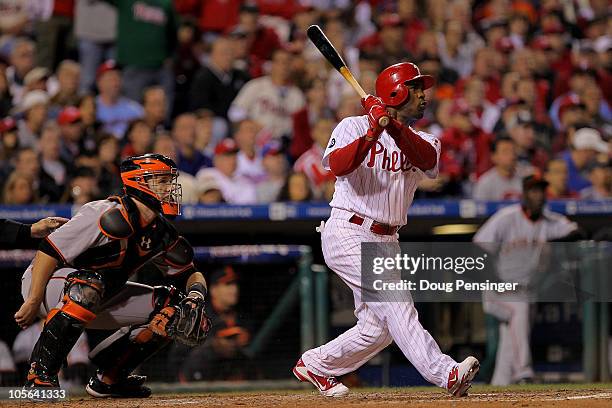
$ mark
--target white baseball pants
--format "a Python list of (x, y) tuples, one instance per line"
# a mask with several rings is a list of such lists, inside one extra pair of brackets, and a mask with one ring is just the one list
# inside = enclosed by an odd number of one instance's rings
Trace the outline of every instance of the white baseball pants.
[(361, 226), (348, 222), (353, 213), (333, 208), (331, 217), (322, 229), (322, 249), (326, 263), (353, 291), (355, 302), (355, 314), (358, 320), (356, 325), (338, 337), (319, 347), (307, 351), (301, 356), (307, 368), (316, 374), (326, 376), (338, 376), (354, 371), (394, 341), (414, 367), (430, 382), (446, 389), (449, 372), (457, 363), (450, 357), (442, 353), (439, 347), (428, 331), (423, 328), (418, 319), (418, 314), (409, 292), (403, 292), (404, 302), (362, 302), (361, 279), (361, 242), (384, 242), (394, 246), (394, 251), (399, 251), (398, 235), (386, 236), (374, 234), (369, 230), (372, 220), (366, 219)]

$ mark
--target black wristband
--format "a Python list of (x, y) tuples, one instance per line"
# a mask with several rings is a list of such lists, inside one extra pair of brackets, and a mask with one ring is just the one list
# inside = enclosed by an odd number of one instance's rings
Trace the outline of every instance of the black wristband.
[(196, 282), (189, 287), (188, 292), (188, 296), (189, 296), (194, 292), (195, 292), (197, 296), (201, 296), (203, 300), (206, 296), (207, 291), (205, 285), (200, 282)]

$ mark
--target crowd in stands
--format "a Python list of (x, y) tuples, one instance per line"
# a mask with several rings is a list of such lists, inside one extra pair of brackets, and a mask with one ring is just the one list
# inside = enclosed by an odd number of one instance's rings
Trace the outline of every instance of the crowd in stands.
[(428, 107), (425, 117), (411, 126), (430, 132), (442, 141), (439, 178), (423, 180), (416, 195), (420, 197), (459, 197), (493, 200), (519, 198), (522, 176), (539, 171), (549, 183), (548, 198), (606, 198), (612, 196), (611, 142), (612, 138), (612, 7), (607, 0), (564, 1), (560, 0), (394, 0), (284, 0), (157, 0), (0, 0), (0, 179), (3, 204), (60, 203), (80, 204), (116, 193), (120, 187), (119, 162), (127, 156), (155, 151), (173, 158), (180, 168), (184, 203), (212, 203), (251, 204), (278, 201), (330, 201), (334, 190), (334, 176), (323, 168), (320, 160), (335, 125), (347, 116), (364, 114), (358, 96), (306, 38), (306, 28), (319, 23), (368, 93), (373, 93), (377, 74), (389, 64), (410, 60), (437, 79), (437, 85), (427, 91)]

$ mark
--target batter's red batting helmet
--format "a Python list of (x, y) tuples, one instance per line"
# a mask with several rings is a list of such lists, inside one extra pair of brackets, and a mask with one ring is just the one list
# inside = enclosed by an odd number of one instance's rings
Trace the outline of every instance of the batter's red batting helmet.
[(423, 89), (427, 89), (434, 85), (434, 78), (429, 75), (422, 75), (419, 69), (415, 64), (408, 62), (402, 62), (388, 67), (381, 72), (377, 78), (376, 83), (376, 93), (386, 105), (393, 107), (399, 106), (406, 102), (409, 98), (408, 82), (419, 79), (423, 81)]

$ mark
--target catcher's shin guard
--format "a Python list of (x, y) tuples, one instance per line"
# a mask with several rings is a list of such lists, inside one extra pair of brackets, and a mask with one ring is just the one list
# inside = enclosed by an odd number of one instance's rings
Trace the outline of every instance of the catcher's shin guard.
[(48, 315), (42, 332), (33, 350), (30, 361), (30, 368), (27, 378), (27, 385), (34, 387), (59, 387), (57, 375), (68, 354), (83, 331), (86, 324), (95, 318), (94, 310), (98, 305), (103, 293), (103, 284), (99, 274), (77, 271), (67, 276), (61, 307), (52, 309)]
[(41, 334), (32, 352), (30, 363), (30, 369), (27, 376), (27, 386), (36, 387), (59, 387), (57, 375), (65, 359), (84, 329), (83, 323), (63, 312), (58, 312), (51, 319), (47, 321)]
[(132, 371), (154, 354), (170, 343), (172, 339), (167, 330), (176, 312), (172, 304), (179, 299), (178, 291), (171, 287), (155, 287), (153, 292), (155, 308), (148, 323), (129, 327), (123, 327), (103, 341), (91, 351), (89, 357), (98, 367), (102, 375), (118, 382), (125, 381)]

